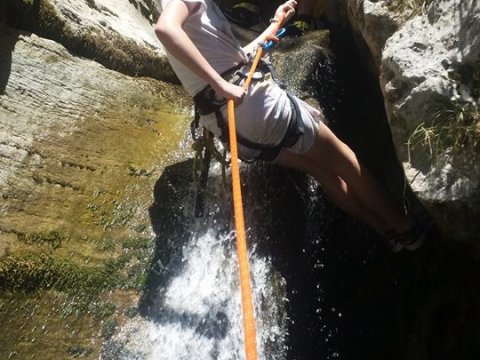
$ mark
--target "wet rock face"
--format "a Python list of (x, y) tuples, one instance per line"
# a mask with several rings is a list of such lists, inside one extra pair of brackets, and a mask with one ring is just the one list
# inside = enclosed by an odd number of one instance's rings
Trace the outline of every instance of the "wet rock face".
[[(108, 336), (115, 328), (114, 312), (121, 313), (135, 302), (153, 245), (148, 209), (151, 204), (154, 184), (166, 166), (186, 157), (187, 147), (181, 147), (188, 124), (190, 101), (181, 87), (149, 78), (134, 78), (109, 69), (94, 61), (75, 56), (62, 45), (34, 34), (13, 29), (0, 23), (0, 179), (0, 302), (5, 305), (0, 310), (0, 327), (10, 330), (0, 341), (0, 358), (7, 358), (14, 352), (26, 358), (40, 351), (36, 346), (26, 348), (20, 339), (28, 337), (27, 343), (36, 342), (45, 352), (45, 358), (64, 358), (69, 351), (85, 350), (91, 358), (98, 358), (99, 337), (83, 330), (92, 329), (97, 334)], [(32, 313), (28, 329), (19, 322), (26, 311)], [(71, 313), (84, 314), (81, 323), (71, 322)], [(79, 333), (73, 344), (67, 339), (73, 331)], [(98, 319), (89, 317), (95, 307), (100, 311)], [(30, 310), (33, 303), (45, 304), (37, 311)], [(109, 326), (100, 330), (103, 322)], [(28, 298), (33, 291), (35, 300)], [(65, 322), (59, 320), (65, 315)], [(117, 289), (137, 289), (132, 291)]]
[(297, 96), (323, 112), (322, 118), (325, 123), (329, 121), (336, 103), (336, 82), (334, 65), (335, 61), (334, 57), (330, 49), (330, 35), (328, 30), (311, 31), (300, 38), (286, 39), (279, 43), (271, 54), (272, 62), (280, 80), (285, 83), (290, 91)]
[[(88, 236), (100, 233), (106, 228), (128, 222), (127, 218), (136, 214), (132, 208), (115, 220), (115, 206), (104, 204), (115, 200), (123, 202), (114, 194), (128, 187), (153, 184), (153, 179), (149, 180), (166, 160), (161, 158), (171, 151), (169, 145), (177, 145), (183, 135), (184, 125), (180, 120), (185, 116), (184, 109), (188, 108), (188, 101), (180, 88), (148, 79), (131, 78), (105, 68), (94, 62), (74, 57), (62, 46), (34, 35), (2, 28), (2, 69), (10, 71), (2, 74), (2, 95), (0, 95), (1, 156), (0, 186), (2, 193), (2, 230), (8, 232), (48, 231), (52, 228), (68, 228), (72, 218), (76, 218), (76, 229), (71, 232)], [(111, 208), (112, 219), (94, 220), (96, 211), (105, 214), (105, 205)], [(175, 102), (179, 108), (170, 107)], [(137, 189), (136, 196), (144, 190)]]
[[(479, 112), (480, 66), (478, 61), (480, 50), (480, 7), (476, 1), (462, 1), (418, 2), (418, 9), (406, 9), (390, 1), (351, 1), (349, 3), (351, 24), (362, 36), (367, 44), (376, 63), (385, 100), (385, 104), (397, 153), (402, 164), (411, 187), (449, 238), (478, 243), (480, 209), (479, 205), (480, 193), (480, 149), (478, 145), (480, 137)], [(390, 26), (376, 26), (380, 23), (398, 24)]]

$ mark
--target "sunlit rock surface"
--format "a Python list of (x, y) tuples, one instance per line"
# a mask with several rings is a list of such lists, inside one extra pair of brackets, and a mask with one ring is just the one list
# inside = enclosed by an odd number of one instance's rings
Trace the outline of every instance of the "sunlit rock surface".
[[(2, 162), (0, 182), (4, 202), (2, 220), (2, 230), (35, 231), (40, 232), (53, 228), (68, 227), (72, 216), (76, 218), (74, 231), (89, 237), (117, 223), (126, 223), (136, 212), (132, 207), (124, 219), (105, 218), (98, 221), (98, 231), (83, 229), (82, 223), (89, 224), (97, 211), (104, 206), (120, 209), (122, 200), (115, 206), (107, 201), (119, 191), (153, 183), (154, 175), (168, 160), (168, 152), (179, 145), (186, 124), (180, 120), (187, 114), (188, 102), (181, 88), (149, 79), (133, 78), (109, 70), (94, 62), (74, 57), (58, 44), (32, 35), (2, 28), (8, 34), (1, 38), (2, 59), (10, 57), (9, 74), (2, 74), (3, 79), (0, 111)], [(133, 195), (133, 204), (144, 190), (139, 188)], [(40, 213), (46, 219), (45, 223), (37, 219)], [(29, 213), (37, 220), (25, 220)]]
[(6, 0), (0, 7), (0, 18), (3, 11), (5, 20), (10, 26), (30, 31), (63, 44), (68, 50), (78, 55), (92, 59), (110, 68), (132, 76), (147, 76), (162, 80), (172, 81), (176, 79), (167, 61), (164, 50), (153, 31), (153, 23), (158, 17), (157, 5), (151, 0), (81, 0), (77, 1), (63, 0), (40, 0), (36, 1), (18, 0)]

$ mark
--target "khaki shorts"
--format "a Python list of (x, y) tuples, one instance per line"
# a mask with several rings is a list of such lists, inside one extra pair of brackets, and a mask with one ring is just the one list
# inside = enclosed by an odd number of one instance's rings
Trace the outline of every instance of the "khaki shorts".
[[(295, 111), (292, 104), (284, 90), (280, 89), (277, 84), (269, 81), (252, 84), (241, 105), (235, 109), (237, 132), (245, 138), (253, 142), (261, 144), (277, 145), (282, 141), (287, 131), (288, 121)], [(324, 119), (322, 113), (296, 97), (300, 110), (299, 119), (303, 124), (304, 132), (293, 146), (285, 148), (297, 154), (304, 154), (310, 149), (318, 135), (319, 128), (318, 123)], [(221, 131), (217, 124), (216, 114), (212, 113), (201, 117), (202, 124), (216, 136), (221, 137)], [(240, 158), (247, 161), (255, 160), (262, 151), (254, 149), (238, 144), (238, 152)], [(227, 120), (226, 105), (221, 110), (223, 117)]]

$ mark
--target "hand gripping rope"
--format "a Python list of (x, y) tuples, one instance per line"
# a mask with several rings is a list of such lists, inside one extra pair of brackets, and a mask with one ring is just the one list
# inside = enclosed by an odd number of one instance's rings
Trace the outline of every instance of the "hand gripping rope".
[[(228, 118), (231, 160), (232, 187), (237, 244), (237, 249), (239, 265), (244, 333), (245, 348), (246, 360), (257, 360), (256, 333), (251, 282), (246, 239), (243, 207), (238, 160), (238, 149), (236, 133), (234, 105), (234, 101), (230, 99), (228, 102)], [(243, 87), (247, 91), (253, 76), (264, 50), (271, 48), (274, 44), (274, 42), (278, 42), (278, 37), (284, 36), (284, 28), (280, 32), (279, 29), (284, 20), (284, 15), (277, 23), (271, 34), (264, 39), (264, 43), (257, 48), (256, 55), (249, 73)]]

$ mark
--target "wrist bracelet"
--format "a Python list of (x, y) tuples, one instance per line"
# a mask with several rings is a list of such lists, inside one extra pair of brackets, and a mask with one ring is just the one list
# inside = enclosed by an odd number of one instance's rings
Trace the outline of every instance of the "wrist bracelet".
[(270, 21), (270, 23), (277, 23), (280, 21), (278, 19), (272, 18), (268, 21)]

